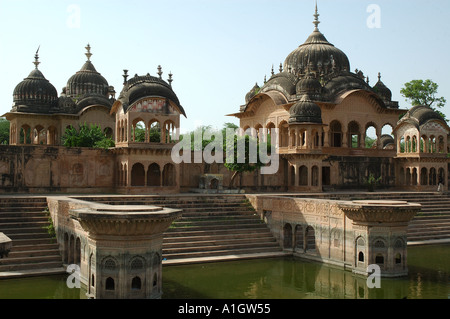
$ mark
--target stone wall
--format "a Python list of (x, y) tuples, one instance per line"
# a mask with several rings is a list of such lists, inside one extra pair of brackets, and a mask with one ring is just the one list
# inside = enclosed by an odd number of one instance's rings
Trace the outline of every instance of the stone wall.
[(115, 184), (115, 158), (109, 151), (99, 149), (31, 146), (6, 146), (0, 145), (0, 193), (22, 193), (53, 193), (58, 192), (63, 193), (76, 192), (91, 193), (112, 192)]

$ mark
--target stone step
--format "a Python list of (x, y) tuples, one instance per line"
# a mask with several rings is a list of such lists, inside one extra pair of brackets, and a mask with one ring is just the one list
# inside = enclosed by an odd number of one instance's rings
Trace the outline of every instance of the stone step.
[(276, 241), (266, 242), (267, 241), (261, 242), (251, 242), (245, 241), (247, 242), (239, 242), (228, 244), (223, 244), (219, 242), (215, 242), (208, 245), (198, 245), (190, 247), (175, 247), (171, 248), (167, 247), (163, 247), (162, 251), (163, 255), (168, 254), (183, 254), (191, 252), (205, 252), (221, 250), (230, 250), (249, 249), (254, 248), (256, 249), (261, 247), (266, 248), (272, 247), (273, 248), (277, 248), (279, 247)]
[(0, 224), (0, 228), (3, 232), (8, 230), (9, 229), (16, 229), (39, 228), (44, 228), (44, 227), (49, 225), (49, 224), (48, 220), (44, 221), (31, 222), (27, 221), (18, 221), (14, 222), (2, 223)]
[(47, 222), (48, 224), (48, 217), (39, 215), (34, 215), (19, 217), (3, 217), (2, 213), (1, 215), (0, 213), (0, 228), (3, 223), (7, 223), (24, 222)]
[(62, 262), (61, 257), (58, 255), (49, 255), (51, 256), (46, 256), (26, 257), (28, 258), (20, 257), (14, 258), (9, 256), (5, 258), (0, 259), (0, 265), (4, 266), (8, 265), (21, 264), (29, 264), (43, 262)]
[(7, 236), (14, 241), (16, 240), (29, 239), (50, 239), (50, 238), (47, 232), (45, 231), (41, 232), (34, 232), (26, 233), (8, 234)]
[(261, 221), (250, 218), (241, 217), (241, 218), (235, 216), (233, 218), (227, 217), (229, 218), (224, 217), (216, 218), (183, 218), (173, 223), (172, 226), (177, 227), (188, 227), (197, 226), (195, 227), (208, 226), (218, 225), (224, 227), (229, 225), (233, 225), (240, 224), (238, 225), (247, 224), (251, 224), (262, 223)]
[(221, 246), (231, 248), (237, 245), (253, 244), (262, 245), (278, 245), (277, 241), (272, 236), (258, 237), (259, 238), (251, 237), (243, 236), (237, 238), (223, 239), (219, 239), (215, 238), (207, 240), (208, 239), (193, 241), (188, 241), (187, 239), (177, 242), (171, 242), (163, 241), (163, 250), (167, 251), (171, 249), (184, 249), (188, 250), (193, 249), (198, 249), (208, 247), (217, 247)]
[[(225, 229), (224, 225), (218, 224), (205, 226), (207, 225), (195, 226), (197, 225), (182, 226), (178, 226), (174, 223), (166, 232), (166, 233), (183, 231), (181, 232), (211, 231), (220, 230)], [(241, 229), (239, 230), (246, 229), (265, 229), (268, 227), (264, 223), (258, 222), (249, 222), (245, 223), (241, 223), (227, 225), (225, 228), (229, 230)]]
[(26, 227), (6, 228), (1, 228), (0, 226), (0, 230), (8, 236), (8, 237), (17, 235), (22, 234), (36, 233), (37, 234), (43, 233), (48, 235), (47, 231), (48, 230), (43, 227), (45, 226), (37, 226), (35, 227), (31, 226), (30, 227)]
[(5, 272), (18, 271), (36, 269), (46, 269), (59, 268), (63, 265), (61, 261), (43, 261), (41, 262), (35, 261), (32, 263), (18, 263), (10, 265), (4, 265), (0, 264), (0, 272)]
[(37, 217), (48, 216), (41, 211), (30, 212), (30, 211), (11, 212), (7, 211), (9, 212), (0, 212), (0, 217), (3, 218), (13, 218), (32, 217)]
[(230, 249), (217, 250), (213, 250), (202, 252), (179, 253), (179, 254), (163, 254), (163, 259), (171, 260), (176, 259), (194, 258), (209, 257), (215, 256), (238, 255), (269, 252), (282, 251), (281, 247), (260, 247), (260, 248)]
[(19, 242), (18, 240), (13, 243), (12, 249), (14, 252), (27, 251), (34, 249), (39, 250), (58, 250), (60, 246), (56, 243), (42, 242), (40, 243), (36, 241), (34, 242), (29, 241), (29, 242), (25, 241)]
[(241, 228), (226, 229), (204, 230), (190, 230), (188, 231), (184, 229), (182, 232), (181, 230), (175, 231), (166, 231), (164, 234), (164, 238), (177, 238), (181, 237), (186, 238), (186, 237), (217, 236), (229, 235), (230, 236), (235, 235), (233, 236), (244, 234), (253, 234), (257, 233), (270, 232), (267, 228), (259, 227), (261, 228), (245, 228), (241, 227)]
[(51, 238), (48, 236), (44, 236), (41, 238), (34, 238), (36, 237), (21, 239), (15, 239), (13, 242), (13, 247), (19, 247), (31, 245), (36, 247), (42, 245), (46, 245), (55, 244), (57, 239)]
[(33, 249), (31, 250), (16, 250), (14, 246), (8, 256), (8, 258), (25, 258), (42, 256), (46, 257), (53, 256), (58, 256), (58, 258), (60, 258), (60, 254), (58, 249), (38, 249), (35, 247), (29, 247)]
[(164, 237), (163, 241), (163, 245), (187, 246), (196, 244), (199, 242), (220, 242), (224, 243), (239, 240), (255, 240), (253, 241), (261, 240), (265, 240), (269, 239), (272, 240), (276, 240), (269, 231), (248, 233), (244, 234), (240, 233), (233, 233), (212, 235), (186, 236), (182, 236)]

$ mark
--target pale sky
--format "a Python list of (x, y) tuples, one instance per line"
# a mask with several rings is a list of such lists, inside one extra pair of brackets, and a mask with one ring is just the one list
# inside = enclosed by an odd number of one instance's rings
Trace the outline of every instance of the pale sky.
[[(0, 115), (11, 110), (13, 88), (32, 71), (35, 52), (39, 46), (40, 70), (60, 93), (70, 77), (80, 69), (86, 60), (85, 47), (89, 42), (93, 55), (91, 60), (96, 68), (115, 89), (118, 95), (122, 88), (124, 69), (128, 69), (130, 76), (150, 74), (156, 75), (158, 65), (162, 66), (165, 80), (171, 70), (174, 79), (173, 88), (186, 112), (188, 118), (181, 121), (181, 132), (193, 130), (199, 125), (210, 125), (220, 129), (225, 122), (238, 123), (237, 119), (224, 115), (237, 112), (244, 102), (245, 94), (257, 83), (262, 86), (265, 75), (270, 78), (272, 64), (278, 73), (279, 64), (297, 47), (302, 44), (313, 31), (314, 0), (93, 0), (0, 0), (0, 69), (3, 73), (0, 82)], [(450, 102), (450, 66), (448, 62), (450, 49), (450, 1), (446, 0), (318, 0), (320, 30), (330, 42), (347, 54), (352, 70), (360, 69), (369, 77), (372, 87), (377, 81), (377, 73), (381, 72), (383, 82), (392, 90), (393, 100), (400, 101), (400, 107), (406, 109), (411, 107), (400, 94), (403, 84), (414, 79), (431, 79), (439, 84), (439, 96), (443, 96)], [(450, 118), (450, 105), (441, 110)]]

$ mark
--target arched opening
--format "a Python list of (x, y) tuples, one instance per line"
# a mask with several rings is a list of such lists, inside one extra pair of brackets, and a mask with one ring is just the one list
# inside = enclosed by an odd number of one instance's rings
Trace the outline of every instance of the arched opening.
[(163, 186), (175, 186), (176, 182), (175, 181), (175, 167), (173, 164), (169, 163), (168, 163), (164, 166), (163, 171)]
[(299, 169), (299, 185), (302, 186), (308, 186), (308, 168), (305, 166), (301, 166)]
[(74, 264), (75, 245), (75, 240), (73, 235), (71, 235), (69, 241), (69, 248), (68, 263), (70, 264)]
[(140, 163), (137, 163), (132, 166), (131, 177), (131, 186), (145, 186), (145, 170), (144, 166)]
[(146, 127), (145, 122), (141, 119), (137, 119), (133, 121), (132, 132), (132, 141), (135, 142), (145, 142), (146, 140)]
[(289, 126), (287, 122), (285, 121), (284, 121), (279, 124), (280, 132), (280, 141), (279, 143), (280, 147), (288, 147), (289, 145)]
[(445, 185), (445, 170), (443, 168), (439, 168), (438, 175), (438, 184), (441, 184)]
[(437, 177), (436, 170), (433, 166), (433, 168), (430, 168), (429, 175), (429, 185), (433, 186), (437, 185)]
[(312, 226), (308, 226), (306, 229), (306, 250), (314, 250), (316, 249), (315, 232), (314, 228)]
[(39, 125), (38, 125), (34, 128), (33, 133), (33, 144), (40, 145), (42, 145), (46, 143), (47, 142), (46, 137), (46, 131), (45, 131), (43, 126)]
[(147, 174), (147, 186), (161, 186), (161, 174), (160, 167), (158, 164), (154, 163), (149, 166)]
[(397, 264), (397, 265), (402, 263), (402, 260), (401, 255), (402, 254), (398, 253), (395, 255), (395, 264)]
[(312, 173), (311, 180), (312, 186), (316, 186), (315, 187), (319, 186), (319, 168), (317, 166), (313, 166), (312, 168), (311, 175)]
[(105, 285), (105, 289), (109, 291), (114, 291), (115, 289), (115, 283), (113, 278), (109, 277), (106, 280)]
[(330, 146), (333, 147), (342, 147), (342, 127), (339, 121), (332, 121), (330, 124)]
[(439, 136), (438, 141), (438, 146), (437, 148), (439, 153), (444, 153), (445, 149), (444, 137), (443, 136)]
[(161, 143), (161, 127), (159, 122), (155, 120), (154, 120), (149, 123), (149, 142), (152, 143)]
[(291, 186), (295, 186), (295, 166), (290, 166), (290, 184)]
[(375, 263), (379, 265), (384, 265), (384, 256), (381, 254), (377, 254), (375, 258)]
[(302, 225), (296, 225), (295, 230), (295, 249), (303, 251), (304, 249), (303, 229)]
[(360, 143), (361, 137), (360, 128), (358, 123), (354, 121), (351, 121), (348, 125), (348, 144), (350, 148), (358, 148), (360, 147)]
[(75, 254), (74, 261), (77, 265), (81, 265), (81, 242), (79, 237), (76, 238), (75, 247)]
[(50, 126), (47, 130), (47, 145), (57, 145), (57, 130), (54, 126)]
[(286, 223), (283, 228), (283, 246), (285, 249), (288, 248), (292, 248), (292, 226), (288, 223)]
[(137, 276), (133, 278), (131, 284), (131, 289), (134, 290), (141, 290), (142, 286), (140, 277)]
[(428, 185), (428, 179), (427, 168), (423, 167), (421, 170), (420, 177), (420, 185), (424, 186)]
[(23, 144), (31, 144), (31, 130), (30, 126), (29, 126), (25, 124), (24, 126), (23, 124), (20, 130), (20, 143)]
[(157, 278), (158, 278), (156, 273), (154, 273), (153, 280), (152, 279), (152, 284), (153, 288), (156, 288), (157, 286)]
[(364, 262), (364, 254), (361, 250), (358, 254), (358, 262)]
[(375, 148), (377, 140), (378, 140), (376, 128), (374, 124), (370, 123), (366, 126), (365, 136), (364, 147), (369, 149), (371, 148)]

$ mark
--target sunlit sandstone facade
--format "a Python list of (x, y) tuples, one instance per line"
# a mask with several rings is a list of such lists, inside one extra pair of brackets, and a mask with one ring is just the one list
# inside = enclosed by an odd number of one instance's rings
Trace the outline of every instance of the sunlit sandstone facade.
[[(448, 141), (450, 129), (443, 118), (427, 106), (416, 106), (409, 110), (399, 108), (398, 102), (392, 101), (392, 93), (381, 80), (381, 74), (373, 87), (361, 70), (350, 71), (350, 63), (345, 53), (332, 45), (318, 29), (319, 21), (317, 11), (314, 20), (315, 29), (305, 42), (289, 54), (276, 72), (261, 86), (255, 85), (245, 97), (245, 102), (237, 113), (230, 115), (239, 119), (241, 129), (260, 140), (276, 135), (276, 150), (280, 160), (279, 170), (274, 174), (264, 175), (259, 170), (241, 175), (234, 185), (250, 191), (320, 192), (330, 190), (365, 189), (367, 178), (371, 175), (381, 179), (378, 188), (388, 189), (436, 191), (441, 182), (443, 191), (448, 189)], [(137, 75), (130, 77), (125, 69), (123, 87), (117, 99), (115, 90), (95, 68), (91, 60), (91, 47), (87, 45), (87, 60), (80, 70), (70, 77), (60, 96), (38, 68), (40, 64), (37, 53), (34, 60), (35, 68), (13, 91), (13, 109), (4, 115), (10, 122), (10, 146), (0, 146), (0, 192), (65, 192), (73, 190), (80, 192), (113, 192), (127, 194), (150, 194), (183, 192), (198, 188), (203, 174), (220, 174), (224, 186), (228, 186), (232, 174), (221, 163), (174, 163), (171, 152), (178, 139), (177, 132), (180, 128), (180, 117), (186, 114), (172, 87), (172, 73), (165, 82), (161, 67), (157, 67), (157, 75)], [(106, 134), (114, 138), (116, 146), (106, 151), (96, 151), (83, 148), (67, 149), (61, 145), (61, 137), (68, 126), (76, 127), (83, 123), (99, 125)], [(366, 139), (373, 133), (375, 140)], [(139, 127), (145, 134), (137, 134)]]

